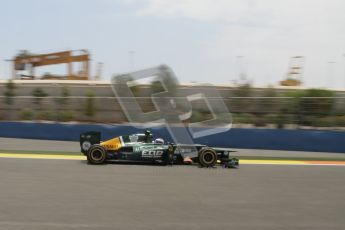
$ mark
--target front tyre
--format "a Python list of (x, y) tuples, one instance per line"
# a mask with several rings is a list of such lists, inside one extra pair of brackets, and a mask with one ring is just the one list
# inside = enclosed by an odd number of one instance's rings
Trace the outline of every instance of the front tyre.
[(107, 154), (105, 148), (99, 145), (94, 145), (90, 147), (87, 153), (87, 159), (88, 163), (93, 164), (104, 164), (107, 158)]
[(199, 160), (199, 164), (203, 167), (213, 167), (217, 162), (217, 154), (213, 149), (209, 148), (205, 148), (200, 150), (198, 160)]

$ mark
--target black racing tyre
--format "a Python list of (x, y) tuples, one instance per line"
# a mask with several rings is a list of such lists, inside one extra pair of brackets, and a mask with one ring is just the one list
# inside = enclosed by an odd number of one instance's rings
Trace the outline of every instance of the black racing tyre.
[(214, 166), (217, 162), (217, 154), (213, 149), (209, 148), (205, 148), (200, 150), (198, 158), (199, 164), (203, 167), (210, 167)]
[(87, 161), (91, 164), (104, 164), (107, 158), (107, 154), (105, 148), (99, 145), (94, 145), (90, 147), (87, 153)]

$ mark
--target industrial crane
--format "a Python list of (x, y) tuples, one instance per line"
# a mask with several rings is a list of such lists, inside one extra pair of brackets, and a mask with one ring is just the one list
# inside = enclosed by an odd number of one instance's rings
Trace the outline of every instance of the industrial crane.
[[(43, 79), (52, 79), (75, 80), (89, 80), (89, 69), (90, 55), (87, 50), (77, 50), (75, 51), (69, 50), (67, 51), (59, 52), (43, 54), (32, 54), (27, 51), (22, 51), (14, 58), (13, 63), (13, 79), (36, 79), (35, 72), (35, 68), (43, 66), (61, 64), (67, 64), (67, 68), (68, 76), (61, 76), (46, 74), (40, 78)], [(73, 62), (82, 62), (82, 67), (81, 69), (76, 75), (73, 71)], [(18, 71), (28, 71), (29, 74), (25, 75), (21, 74), (18, 78)]]

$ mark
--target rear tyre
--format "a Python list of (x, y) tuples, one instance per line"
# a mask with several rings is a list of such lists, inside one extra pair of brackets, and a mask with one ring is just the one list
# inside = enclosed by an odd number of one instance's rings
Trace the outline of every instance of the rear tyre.
[(198, 160), (199, 160), (199, 164), (203, 167), (213, 167), (217, 162), (217, 154), (213, 149), (209, 148), (205, 148), (200, 150)]
[(87, 153), (87, 159), (88, 163), (93, 164), (104, 164), (107, 158), (107, 154), (105, 148), (99, 145), (94, 145), (90, 147)]

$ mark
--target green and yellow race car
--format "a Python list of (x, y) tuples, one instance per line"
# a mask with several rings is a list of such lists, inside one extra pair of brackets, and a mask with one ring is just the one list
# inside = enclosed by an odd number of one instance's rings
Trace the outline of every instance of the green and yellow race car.
[(109, 161), (136, 162), (158, 163), (166, 165), (179, 164), (186, 164), (199, 163), (201, 167), (213, 167), (218, 164), (225, 168), (237, 168), (239, 165), (239, 160), (236, 158), (230, 157), (230, 152), (234, 152), (228, 149), (211, 147), (197, 144), (192, 145), (167, 143), (161, 138), (154, 139), (152, 134), (149, 130), (142, 133), (119, 136), (105, 141), (101, 141), (101, 132), (88, 132), (80, 134), (80, 144), (82, 153), (87, 156), (87, 161), (91, 164), (103, 164)]

